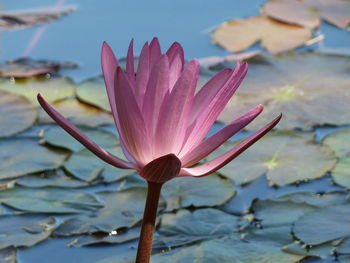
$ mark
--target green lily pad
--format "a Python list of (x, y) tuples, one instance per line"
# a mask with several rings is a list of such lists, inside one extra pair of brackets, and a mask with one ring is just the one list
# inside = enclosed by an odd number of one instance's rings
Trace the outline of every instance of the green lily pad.
[(350, 111), (347, 110), (350, 99), (350, 78), (349, 69), (350, 57), (346, 56), (328, 55), (324, 55), (308, 52), (302, 53), (293, 53), (282, 55), (276, 57), (268, 56), (261, 56), (249, 60), (249, 70), (247, 76), (240, 87), (237, 92), (229, 102), (218, 120), (226, 122), (230, 122), (245, 112), (259, 104), (265, 104), (265, 111), (247, 127), (250, 129), (257, 130), (273, 119), (281, 112), (285, 114), (276, 128), (281, 129), (292, 129), (297, 127), (306, 130), (310, 130), (313, 126), (326, 124), (337, 125), (341, 125), (349, 123), (350, 117)]
[(330, 256), (334, 253), (334, 246), (331, 241), (320, 245), (312, 246), (308, 246), (304, 245), (299, 242), (294, 242), (290, 244), (283, 247), (282, 246), (282, 251), (292, 254), (310, 257), (314, 257), (326, 260), (326, 262), (331, 262)]
[(0, 90), (0, 110), (1, 114), (0, 121), (0, 137), (5, 137), (13, 135), (27, 129), (33, 125), (37, 117), (37, 109), (29, 100), (22, 96), (12, 93)]
[(89, 185), (87, 182), (75, 179), (70, 176), (67, 176), (64, 171), (60, 170), (47, 171), (43, 173), (23, 176), (19, 178), (16, 180), (16, 184), (21, 186), (28, 187), (68, 187), (66, 188), (84, 187)]
[(98, 77), (91, 78), (86, 80), (79, 84), (77, 89), (76, 90), (76, 95), (78, 99), (84, 102), (100, 108), (104, 110), (109, 112), (111, 111), (106, 91), (104, 80), (102, 76), (96, 76)]
[(28, 138), (13, 138), (9, 139), (4, 139), (0, 140), (0, 179), (4, 179), (13, 178), (25, 175), (25, 174), (34, 173), (57, 168), (62, 165), (68, 154), (67, 152), (60, 150), (52, 150), (39, 144), (37, 140)]
[[(76, 152), (84, 149), (85, 147), (65, 131), (61, 127), (57, 126), (53, 126), (45, 130), (43, 138), (44, 138), (45, 142), (51, 145), (64, 148)], [(78, 128), (92, 140), (102, 147), (114, 146), (118, 143), (117, 139), (115, 135), (109, 132), (99, 129), (82, 126)]]
[(185, 210), (178, 210), (175, 214), (169, 213), (163, 214), (161, 218), (161, 225), (157, 232), (161, 235), (155, 239), (155, 243), (156, 247), (169, 247), (178, 246), (191, 243), (198, 240), (209, 239), (238, 232), (238, 224), (239, 218), (216, 209), (207, 208), (205, 209), (199, 209), (192, 212)]
[(204, 242), (199, 245), (182, 248), (174, 249), (168, 252), (157, 254), (152, 257), (152, 263), (159, 263), (167, 262), (178, 263), (191, 263), (195, 262), (210, 263), (230, 263), (234, 262), (247, 263), (255, 262), (266, 263), (295, 263), (305, 257), (303, 256), (293, 255), (282, 252), (279, 247), (267, 242), (251, 242), (253, 243), (244, 242), (238, 239), (230, 238), (223, 238), (221, 239), (216, 239)]
[(12, 188), (0, 191), (0, 202), (13, 208), (25, 211), (41, 213), (79, 213), (95, 211), (102, 206), (97, 200), (94, 195), (88, 193), (75, 191), (69, 189), (59, 188), (21, 188)]
[(0, 80), (0, 90), (4, 90), (22, 95), (26, 97), (33, 103), (36, 105), (40, 105), (37, 101), (37, 94), (41, 93), (45, 99), (50, 103), (59, 100), (72, 96), (75, 92), (76, 86), (70, 78), (66, 77), (53, 77), (48, 79), (44, 78), (34, 78), (18, 79), (14, 80)]
[[(113, 124), (114, 122), (112, 115), (99, 109), (86, 104), (82, 103), (75, 99), (67, 99), (52, 104), (53, 107), (64, 116), (76, 125), (86, 126), (91, 127), (95, 127), (108, 124)], [(39, 123), (50, 123), (55, 122), (51, 118), (42, 108), (39, 114)]]
[[(273, 133), (264, 137), (258, 142), (234, 160), (219, 170), (220, 173), (230, 178), (239, 184), (245, 184), (265, 174), (272, 185), (284, 185), (322, 177), (328, 171), (335, 165), (336, 161), (335, 157), (332, 151), (327, 147), (291, 133)], [(233, 148), (235, 142), (229, 142), (215, 152), (215, 155), (221, 154)]]
[(301, 239), (305, 243), (309, 245), (313, 245), (320, 244), (337, 239), (346, 237), (350, 235), (350, 208), (349, 204), (345, 204), (323, 208), (306, 214), (300, 218), (295, 223), (293, 230), (297, 238)]
[[(106, 163), (100, 159), (88, 150), (86, 149), (72, 154), (69, 159), (65, 162), (64, 167), (67, 171), (75, 177), (79, 179), (88, 182), (92, 182), (98, 178), (102, 178), (104, 182), (105, 181), (110, 182), (122, 179), (129, 175), (133, 174), (135, 172), (132, 170), (126, 170), (117, 168), (110, 165)], [(120, 147), (118, 146), (111, 148), (107, 148), (107, 150), (118, 155), (122, 155)]]
[(161, 193), (166, 202), (166, 210), (170, 211), (191, 206), (198, 207), (219, 206), (223, 204), (233, 197), (235, 193), (235, 189), (230, 181), (217, 175), (213, 174), (202, 178), (195, 178), (191, 177), (185, 178), (176, 178), (172, 180), (164, 185)]
[(350, 238), (348, 238), (344, 240), (336, 247), (336, 252), (342, 254), (350, 254)]
[(291, 233), (291, 225), (282, 226), (284, 225), (280, 226), (266, 227), (260, 228), (262, 227), (251, 226), (244, 230), (244, 231), (241, 235), (242, 239), (251, 242), (259, 241), (258, 242), (268, 241), (277, 245), (283, 246), (295, 241), (294, 240), (293, 237)]
[(121, 192), (110, 192), (112, 191), (98, 193), (99, 195), (104, 201), (104, 208), (100, 209), (97, 215), (93, 216), (79, 216), (68, 219), (59, 226), (54, 233), (58, 236), (69, 236), (78, 234), (100, 232), (109, 233), (119, 228), (132, 227), (134, 226), (142, 220), (143, 213), (146, 196), (146, 189), (133, 189)]
[(16, 248), (12, 246), (5, 248), (0, 250), (0, 263), (17, 263), (16, 256)]
[(4, 215), (0, 217), (0, 250), (10, 246), (20, 247), (25, 246), (25, 247), (32, 246), (48, 238), (54, 229), (56, 225), (56, 220), (51, 217), (47, 217), (39, 215)]
[(346, 187), (350, 189), (350, 144), (349, 140), (350, 136), (350, 129), (349, 128), (345, 129), (341, 129), (328, 135), (323, 139), (323, 143), (331, 148), (339, 159), (338, 163), (336, 165), (332, 171), (332, 175), (334, 182), (342, 186)]

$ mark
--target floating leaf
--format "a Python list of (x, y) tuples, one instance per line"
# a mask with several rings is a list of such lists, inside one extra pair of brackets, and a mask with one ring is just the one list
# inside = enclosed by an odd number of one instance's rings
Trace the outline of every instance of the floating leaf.
[[(81, 103), (75, 99), (68, 99), (66, 100), (60, 101), (52, 104), (53, 107), (72, 122), (77, 125), (85, 126), (94, 127), (107, 124), (113, 124), (114, 122), (112, 115), (94, 107)], [(43, 109), (39, 115), (39, 122), (46, 123), (50, 123), (54, 121), (47, 114)]]
[(15, 248), (12, 246), (5, 248), (0, 250), (0, 263), (17, 263), (16, 256), (16, 248)]
[(0, 80), (0, 90), (4, 90), (22, 95), (26, 97), (33, 103), (36, 105), (40, 105), (37, 101), (37, 94), (41, 93), (46, 100), (51, 103), (52, 102), (74, 95), (74, 93), (76, 86), (70, 78), (66, 77), (53, 77), (48, 79), (42, 78), (34, 78), (23, 79), (9, 80)]
[(230, 51), (235, 52), (243, 50), (249, 47), (260, 40), (263, 47), (272, 53), (278, 53), (283, 51), (290, 50), (302, 45), (311, 38), (312, 34), (311, 30), (309, 29), (293, 25), (282, 23), (275, 20), (271, 19), (264, 15), (259, 15), (259, 16), (240, 19), (234, 19), (225, 22), (214, 31), (212, 35), (213, 42), (221, 46)]
[(308, 130), (317, 125), (329, 124), (334, 125), (341, 125), (348, 124), (350, 119), (350, 111), (345, 110), (348, 106), (350, 99), (350, 70), (349, 66), (350, 62), (350, 57), (345, 56), (327, 55), (322, 55), (315, 53), (303, 52), (305, 53), (282, 55), (277, 57), (261, 56), (259, 58), (250, 60), (248, 74), (238, 91), (229, 102), (218, 120), (226, 122), (230, 122), (245, 112), (261, 103), (265, 105), (264, 112), (247, 127), (256, 131), (277, 116), (280, 111), (284, 115), (277, 127), (279, 129), (292, 129), (297, 127), (306, 130)]
[(199, 245), (182, 248), (174, 249), (168, 252), (154, 255), (152, 258), (152, 263), (162, 263), (166, 262), (179, 263), (191, 263), (195, 262), (212, 263), (228, 263), (237, 262), (248, 263), (252, 262), (269, 263), (295, 263), (302, 259), (304, 256), (293, 255), (282, 252), (279, 247), (267, 242), (251, 242), (253, 243), (243, 242), (239, 239), (227, 238), (217, 239), (204, 242)]
[(175, 178), (170, 183), (163, 185), (162, 193), (167, 205), (165, 210), (169, 211), (192, 206), (199, 207), (218, 206), (223, 204), (233, 197), (235, 193), (235, 189), (230, 181), (214, 174), (203, 178), (195, 178), (191, 177), (185, 178)]
[(143, 214), (144, 204), (146, 197), (146, 189), (133, 189), (121, 192), (102, 192), (98, 194), (105, 202), (104, 208), (100, 209), (97, 215), (93, 216), (82, 216), (70, 218), (62, 223), (55, 231), (55, 235), (62, 236), (67, 236), (86, 233), (102, 232), (109, 233), (119, 228), (132, 227), (141, 221)]
[[(266, 136), (253, 146), (235, 159), (234, 161), (228, 164), (219, 170), (220, 173), (232, 179), (237, 183), (242, 184), (249, 182), (265, 174), (270, 182), (275, 185), (283, 185), (321, 177), (334, 166), (336, 160), (331, 150), (327, 147), (291, 133), (273, 133), (268, 136)], [(234, 147), (234, 142), (229, 142), (215, 152), (215, 155), (220, 154), (229, 150)]]
[(78, 66), (74, 63), (70, 62), (60, 62), (45, 60), (38, 60), (26, 57), (6, 61), (5, 64), (0, 65), (0, 77), (9, 78), (9, 77), (16, 78), (26, 78), (38, 75), (53, 73), (57, 71), (61, 68), (72, 68)]
[(321, 18), (334, 25), (339, 27), (344, 28), (350, 23), (350, 5), (349, 1), (343, 0), (305, 0), (301, 1), (295, 0), (269, 0), (262, 8), (263, 12), (273, 18), (285, 22), (312, 28), (319, 27)]
[(24, 97), (16, 94), (0, 90), (0, 110), (1, 114), (0, 121), (0, 137), (4, 137), (13, 135), (26, 129), (33, 125), (37, 117), (37, 111), (34, 105), (28, 100)]
[(350, 129), (349, 128), (345, 129), (342, 129), (338, 131), (332, 133), (328, 135), (323, 139), (323, 143), (331, 148), (336, 154), (338, 158), (340, 158), (338, 162), (332, 171), (332, 175), (334, 182), (350, 189), (350, 144), (349, 140), (350, 136)]
[(79, 84), (77, 89), (76, 90), (76, 96), (82, 101), (87, 103), (98, 107), (104, 110), (109, 112), (111, 111), (106, 91), (104, 80), (102, 76), (98, 76), (98, 77), (91, 78), (86, 80)]
[[(332, 262), (334, 261), (330, 258), (334, 251), (334, 245), (330, 242), (315, 246), (304, 246), (306, 245), (299, 243), (301, 242), (294, 242), (290, 244), (283, 247), (282, 246), (282, 251), (292, 254), (305, 256), (309, 257), (313, 257), (321, 258), (320, 261), (310, 261), (313, 262), (320, 262), (318, 263), (324, 262), (324, 263), (328, 262)], [(325, 261), (322, 260), (324, 259)]]
[(350, 238), (348, 238), (344, 240), (336, 247), (336, 252), (342, 254), (350, 254)]
[(0, 217), (0, 250), (10, 246), (20, 247), (25, 246), (32, 246), (48, 238), (54, 229), (56, 225), (56, 220), (51, 217), (47, 217), (39, 215), (4, 215)]
[(313, 245), (320, 244), (337, 239), (346, 237), (350, 235), (350, 206), (347, 204), (343, 205), (337, 205), (320, 209), (316, 211), (312, 212), (306, 214), (296, 221), (293, 230), (297, 238), (301, 239), (305, 243), (309, 245)]
[(62, 165), (67, 156), (67, 152), (63, 151), (53, 150), (38, 144), (37, 140), (28, 138), (13, 138), (9, 139), (4, 139), (0, 140), (0, 179), (4, 179), (18, 177), (26, 174), (39, 172), (46, 170), (55, 169)]
[(97, 200), (94, 195), (88, 193), (80, 192), (62, 188), (51, 188), (13, 188), (1, 191), (0, 192), (0, 202), (19, 210), (44, 213), (78, 213), (94, 211), (102, 206)]
[[(45, 130), (43, 138), (44, 138), (45, 142), (51, 145), (60, 147), (65, 148), (74, 152), (77, 152), (86, 148), (60, 127), (58, 126), (54, 126)], [(102, 147), (105, 147), (117, 145), (118, 141), (115, 135), (107, 131), (99, 129), (82, 126), (78, 128), (92, 140)]]

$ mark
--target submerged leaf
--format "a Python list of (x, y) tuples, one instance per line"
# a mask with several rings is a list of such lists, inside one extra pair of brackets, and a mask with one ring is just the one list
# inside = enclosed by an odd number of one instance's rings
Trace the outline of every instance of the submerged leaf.
[(302, 45), (311, 38), (312, 34), (310, 29), (288, 24), (282, 23), (272, 19), (264, 15), (259, 15), (261, 16), (230, 20), (225, 22), (214, 31), (212, 35), (213, 42), (218, 44), (228, 50), (234, 52), (240, 51), (245, 49), (257, 42), (261, 41), (263, 47), (272, 53), (278, 53), (283, 51), (290, 50)]

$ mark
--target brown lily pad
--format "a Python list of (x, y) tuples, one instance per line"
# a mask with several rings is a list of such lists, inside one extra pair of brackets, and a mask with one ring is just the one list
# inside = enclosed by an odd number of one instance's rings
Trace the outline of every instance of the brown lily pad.
[(297, 0), (269, 0), (263, 7), (262, 9), (264, 13), (273, 18), (285, 22), (312, 28), (318, 27), (320, 24), (320, 20), (322, 19), (338, 27), (345, 28), (350, 22), (350, 2), (345, 0), (305, 0), (301, 1)]
[(230, 51), (235, 52), (243, 50), (249, 47), (255, 43), (261, 41), (262, 46), (272, 53), (278, 53), (283, 51), (290, 50), (302, 45), (313, 36), (310, 29), (284, 23), (271, 19), (263, 14), (258, 16), (240, 19), (235, 19), (227, 21), (222, 24), (213, 32), (212, 37), (213, 42)]
[(233, 98), (229, 101), (219, 119), (225, 122), (230, 122), (245, 112), (259, 104), (265, 104), (264, 112), (248, 126), (248, 129), (257, 130), (277, 116), (281, 111), (284, 115), (281, 121), (277, 126), (278, 129), (288, 129), (299, 128), (305, 130), (309, 130), (314, 126), (327, 124), (332, 125), (343, 125), (349, 123), (350, 117), (350, 111), (348, 110), (350, 98), (350, 56), (324, 55), (314, 53), (307, 52), (303, 53), (283, 55), (277, 57), (263, 56), (250, 60), (249, 63), (250, 67), (247, 76)]

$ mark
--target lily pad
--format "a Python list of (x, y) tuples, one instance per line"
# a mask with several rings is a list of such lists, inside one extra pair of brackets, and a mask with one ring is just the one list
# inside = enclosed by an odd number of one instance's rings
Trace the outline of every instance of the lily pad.
[(12, 93), (0, 90), (0, 110), (1, 114), (0, 121), (0, 137), (5, 137), (13, 135), (27, 129), (33, 125), (37, 117), (37, 109), (29, 100), (22, 96)]
[(248, 129), (257, 130), (276, 117), (281, 111), (284, 115), (281, 121), (277, 126), (278, 129), (290, 129), (299, 128), (305, 130), (310, 130), (313, 126), (326, 124), (335, 125), (341, 125), (348, 124), (350, 119), (350, 111), (347, 110), (350, 99), (350, 67), (350, 56), (324, 55), (308, 52), (298, 53), (294, 53), (283, 55), (277, 57), (263, 56), (258, 56), (254, 59), (249, 60), (249, 70), (247, 76), (233, 98), (229, 101), (219, 119), (225, 122), (230, 122), (238, 117), (245, 112), (259, 104), (265, 104), (264, 112), (248, 126)]
[(272, 53), (278, 53), (283, 51), (290, 50), (302, 45), (313, 36), (310, 29), (284, 23), (271, 19), (263, 14), (258, 16), (245, 18), (233, 19), (225, 22), (216, 28), (212, 35), (213, 42), (221, 46), (230, 51), (235, 52), (243, 50), (249, 47), (260, 40), (263, 47)]
[(0, 217), (0, 234), (1, 238), (0, 243), (0, 250), (10, 246), (21, 247), (26, 246), (24, 247), (32, 246), (48, 238), (53, 230), (55, 229), (56, 224), (56, 220), (51, 217), (47, 217), (39, 215), (4, 215)]
[(350, 23), (350, 5), (349, 1), (343, 0), (305, 0), (301, 1), (293, 0), (269, 0), (262, 8), (263, 12), (273, 18), (281, 21), (311, 28), (319, 27), (321, 18), (334, 25), (339, 27), (344, 28)]
[(78, 99), (84, 102), (98, 107), (104, 110), (109, 112), (111, 111), (106, 91), (104, 80), (102, 76), (98, 76), (98, 77), (91, 78), (86, 80), (79, 84), (77, 89), (76, 90), (76, 95)]
[(350, 236), (350, 208), (349, 204), (344, 204), (323, 208), (306, 214), (296, 221), (293, 230), (297, 238), (301, 239), (302, 241), (308, 245), (312, 245), (321, 244), (330, 241)]
[[(92, 127), (109, 124), (113, 124), (114, 122), (112, 115), (103, 111), (99, 109), (80, 102), (75, 99), (69, 99), (61, 101), (52, 104), (54, 108), (76, 125)], [(54, 121), (46, 113), (44, 110), (41, 110), (39, 114), (39, 122), (44, 123), (51, 123)]]
[(0, 263), (17, 263), (16, 256), (16, 248), (15, 248), (12, 246), (5, 248), (0, 250)]
[(176, 178), (172, 180), (164, 185), (161, 193), (166, 202), (166, 210), (169, 211), (192, 206), (197, 207), (202, 207), (219, 206), (223, 204), (233, 197), (235, 193), (235, 189), (230, 181), (217, 175), (214, 174), (203, 178), (195, 178), (191, 177), (185, 178)]
[(18, 187), (0, 191), (0, 202), (6, 205), (19, 210), (41, 213), (79, 213), (95, 211), (102, 206), (92, 194), (61, 188), (20, 188)]
[[(284, 185), (321, 177), (335, 165), (336, 160), (332, 151), (327, 147), (291, 133), (276, 132), (264, 137), (257, 143), (224, 167), (219, 170), (220, 173), (230, 178), (239, 184), (245, 184), (265, 174), (272, 185)], [(220, 154), (229, 150), (234, 146), (235, 142), (229, 142), (215, 152), (215, 155)]]
[(295, 263), (305, 257), (303, 256), (293, 255), (282, 252), (279, 247), (267, 242), (251, 242), (253, 243), (243, 242), (239, 239), (229, 238), (223, 238), (221, 239), (216, 239), (204, 242), (199, 245), (176, 249), (174, 249), (168, 252), (157, 254), (152, 257), (152, 263), (159, 263), (167, 262), (178, 263), (190, 263), (194, 262), (213, 263), (230, 263), (234, 262), (247, 263), (255, 262), (266, 263)]
[(146, 189), (133, 189), (121, 192), (111, 192), (111, 191), (99, 193), (99, 196), (103, 199), (105, 204), (104, 208), (100, 209), (97, 215), (93, 216), (81, 216), (68, 219), (59, 226), (54, 233), (58, 236), (69, 236), (78, 234), (100, 232), (110, 233), (111, 232), (118, 229), (128, 227), (133, 227), (142, 220), (145, 199), (146, 199)]
[[(64, 148), (72, 151), (77, 152), (86, 148), (60, 127), (58, 126), (54, 126), (45, 130), (43, 138), (44, 138), (45, 142), (51, 145)], [(118, 141), (115, 135), (111, 133), (104, 130), (82, 126), (78, 128), (91, 139), (95, 142), (102, 147), (105, 147), (117, 145)]]
[(350, 254), (350, 238), (348, 238), (344, 240), (336, 247), (336, 252), (342, 254)]
[[(84, 149), (71, 155), (64, 165), (64, 168), (71, 174), (75, 177), (79, 179), (87, 182), (91, 182), (97, 179), (97, 178), (101, 178), (105, 181), (110, 182), (122, 179), (129, 175), (133, 174), (135, 172), (132, 170), (126, 170), (117, 168), (110, 165), (101, 160), (88, 150)], [(105, 148), (109, 151), (117, 155), (121, 155), (121, 150), (119, 146), (111, 148)]]
[(332, 171), (332, 175), (334, 182), (350, 189), (350, 144), (349, 140), (350, 136), (350, 129), (349, 128), (345, 129), (342, 129), (338, 131), (332, 133), (326, 136), (323, 141), (324, 144), (329, 146), (336, 154), (339, 159), (338, 163), (336, 165)]
[(5, 179), (18, 177), (26, 174), (39, 172), (47, 170), (55, 169), (62, 165), (68, 154), (67, 152), (59, 150), (52, 150), (39, 144), (36, 139), (24, 138), (19, 139), (17, 138), (13, 138), (9, 139), (4, 139), (0, 140), (0, 179)]
[(52, 77), (48, 79), (44, 78), (39, 78), (33, 77), (33, 78), (10, 80), (0, 80), (0, 90), (4, 90), (22, 95), (28, 98), (33, 104), (38, 105), (37, 98), (37, 94), (41, 93), (43, 96), (49, 103), (72, 96), (74, 94), (76, 86), (70, 78), (66, 77)]

